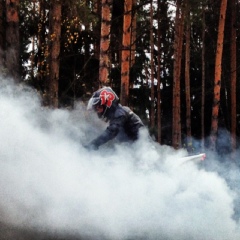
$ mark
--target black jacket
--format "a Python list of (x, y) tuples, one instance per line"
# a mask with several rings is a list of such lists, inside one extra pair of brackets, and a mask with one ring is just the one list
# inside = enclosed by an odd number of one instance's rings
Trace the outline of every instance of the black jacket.
[(119, 104), (115, 107), (110, 109), (106, 112), (106, 116), (105, 116), (109, 122), (109, 125), (103, 133), (91, 142), (90, 141), (89, 147), (95, 149), (104, 144), (110, 140), (116, 137), (117, 137), (119, 141), (134, 141), (138, 139), (139, 129), (140, 128), (144, 126), (144, 125), (139, 117), (127, 107), (120, 104)]

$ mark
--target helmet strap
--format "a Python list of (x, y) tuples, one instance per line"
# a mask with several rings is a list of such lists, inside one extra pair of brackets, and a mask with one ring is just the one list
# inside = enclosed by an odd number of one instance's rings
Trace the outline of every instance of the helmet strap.
[(106, 107), (102, 115), (102, 119), (105, 119), (105, 115), (107, 111), (108, 107)]

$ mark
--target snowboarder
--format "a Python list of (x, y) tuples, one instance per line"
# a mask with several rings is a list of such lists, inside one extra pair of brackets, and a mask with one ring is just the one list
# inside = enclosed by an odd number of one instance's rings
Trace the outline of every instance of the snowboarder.
[(138, 139), (139, 135), (139, 129), (143, 127), (144, 125), (140, 118), (135, 113), (131, 111), (129, 107), (123, 106), (119, 103), (119, 99), (115, 92), (109, 87), (104, 87), (94, 92), (88, 103), (87, 110), (93, 110), (97, 113), (98, 117), (109, 122), (109, 125), (103, 133), (95, 139), (90, 142), (86, 147), (88, 149), (92, 149), (96, 150), (102, 145), (115, 138), (115, 137), (120, 141), (134, 141)]

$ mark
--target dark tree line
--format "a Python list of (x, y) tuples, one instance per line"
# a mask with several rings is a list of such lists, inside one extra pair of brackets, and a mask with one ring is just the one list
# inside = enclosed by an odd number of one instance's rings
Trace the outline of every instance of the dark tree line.
[(194, 143), (196, 139), (202, 141), (202, 148), (208, 147), (219, 150), (218, 139), (219, 128), (229, 130), (229, 142), (228, 151), (234, 151), (238, 147), (240, 114), (240, 107), (238, 102), (239, 90), (239, 70), (238, 65), (240, 53), (239, 30), (239, 2), (235, 0), (224, 0), (220, 1), (206, 0), (182, 0), (170, 1), (155, 0), (143, 1), (135, 0), (115, 1), (93, 0), (65, 1), (52, 0), (18, 1), (0, 0), (0, 7), (0, 61), (2, 75), (10, 75), (19, 81), (23, 81), (37, 89), (43, 97), (43, 104), (53, 107), (74, 106), (75, 101), (87, 101), (92, 92), (103, 85), (110, 85), (121, 97), (122, 101), (139, 114), (149, 128), (151, 134), (159, 143), (171, 145), (176, 148), (185, 147), (190, 151), (194, 151), (195, 147)]

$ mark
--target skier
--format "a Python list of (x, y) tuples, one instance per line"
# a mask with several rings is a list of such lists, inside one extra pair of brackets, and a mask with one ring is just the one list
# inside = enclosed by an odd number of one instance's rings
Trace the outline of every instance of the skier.
[(144, 125), (140, 118), (133, 112), (131, 111), (129, 107), (123, 106), (119, 103), (119, 99), (115, 92), (109, 87), (104, 87), (94, 92), (88, 103), (87, 110), (93, 110), (97, 113), (98, 117), (104, 120), (110, 124), (103, 133), (95, 139), (90, 142), (86, 147), (88, 149), (92, 149), (96, 150), (102, 145), (115, 138), (115, 137), (120, 141), (134, 141), (138, 139), (139, 135), (139, 129), (143, 127)]

